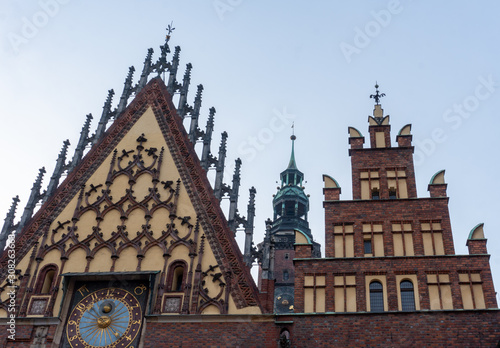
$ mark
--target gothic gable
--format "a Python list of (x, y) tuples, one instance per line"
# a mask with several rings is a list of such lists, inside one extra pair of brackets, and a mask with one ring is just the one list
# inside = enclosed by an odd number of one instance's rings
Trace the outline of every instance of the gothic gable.
[[(147, 272), (157, 272), (154, 305), (150, 313), (235, 313), (248, 307), (254, 313), (260, 312), (256, 288), (212, 190), (208, 180), (162, 80), (156, 77), (139, 93), (123, 114), (114, 122), (100, 142), (96, 144), (31, 220), (16, 239), (16, 253), (21, 276), (20, 281), (26, 291), (20, 290), (21, 302), (20, 315), (30, 315), (35, 302), (33, 296), (39, 295), (37, 315), (57, 316), (62, 296), (62, 274), (81, 274)], [(3, 255), (2, 279), (4, 285), (7, 277), (7, 254)], [(47, 274), (52, 274), (49, 291), (44, 283)]]

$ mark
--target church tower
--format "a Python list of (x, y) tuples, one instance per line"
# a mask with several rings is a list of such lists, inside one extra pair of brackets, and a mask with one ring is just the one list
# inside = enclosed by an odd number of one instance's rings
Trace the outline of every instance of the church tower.
[(274, 301), (274, 310), (279, 313), (293, 312), (293, 286), (295, 279), (294, 265), (293, 260), (295, 256), (294, 246), (296, 241), (295, 234), (299, 233), (314, 244), (313, 252), (314, 256), (320, 258), (320, 245), (313, 240), (308, 221), (309, 199), (304, 190), (304, 175), (298, 168), (296, 163), (294, 147), (296, 136), (291, 135), (292, 145), (290, 158), (287, 168), (280, 175), (280, 186), (277, 187), (278, 191), (273, 198), (273, 220), (267, 222), (267, 231), (264, 243), (263, 258), (269, 258), (272, 271), (269, 275), (275, 280)]

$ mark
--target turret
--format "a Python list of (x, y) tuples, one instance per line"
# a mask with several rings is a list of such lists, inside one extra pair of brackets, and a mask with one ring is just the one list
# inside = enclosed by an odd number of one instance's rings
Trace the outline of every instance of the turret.
[(288, 166), (280, 175), (281, 183), (273, 200), (274, 214), (273, 224), (271, 232), (273, 234), (279, 231), (291, 231), (298, 229), (310, 236), (311, 234), (307, 219), (307, 215), (309, 208), (309, 199), (304, 192), (303, 182), (304, 174), (297, 168), (294, 151), (294, 143), (297, 136), (291, 135), (292, 145), (291, 155)]

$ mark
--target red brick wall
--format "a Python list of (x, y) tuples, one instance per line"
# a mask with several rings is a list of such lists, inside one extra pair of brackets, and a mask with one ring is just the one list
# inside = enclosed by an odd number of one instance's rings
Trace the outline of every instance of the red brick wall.
[(354, 223), (355, 256), (364, 257), (363, 247), (362, 222), (383, 222), (384, 236), (384, 255), (388, 256), (393, 255), (392, 226), (392, 221), (411, 221), (414, 233), (414, 249), (415, 255), (424, 255), (422, 236), (420, 229), (420, 220), (441, 220), (444, 249), (446, 254), (455, 254), (448, 207), (448, 198), (444, 198), (432, 198), (385, 200), (341, 201), (332, 201), (324, 202), (325, 212), (325, 257), (334, 257), (334, 243), (333, 232), (335, 223)]
[(296, 314), (304, 311), (304, 274), (312, 272), (326, 274), (326, 312), (334, 312), (334, 275), (343, 273), (356, 274), (356, 302), (358, 311), (367, 311), (366, 296), (365, 275), (372, 275), (376, 274), (385, 275), (387, 280), (388, 311), (398, 311), (398, 305), (396, 275), (407, 274), (417, 275), (418, 283), (418, 293), (420, 300), (420, 308), (424, 310), (430, 309), (430, 302), (426, 274), (440, 272), (450, 274), (453, 307), (461, 310), (463, 306), (458, 278), (458, 272), (472, 271), (476, 272), (480, 271), (486, 308), (498, 308), (489, 263), (489, 255), (476, 255), (472, 256), (462, 255), (460, 256), (447, 256), (363, 258), (313, 259), (295, 259), (295, 266), (296, 276), (294, 305)]
[(183, 347), (187, 348), (204, 347), (217, 347), (266, 348), (268, 347), (277, 348), (279, 335), (281, 329), (272, 322), (202, 322), (180, 323), (147, 323), (147, 329), (145, 337), (144, 347)]
[(399, 148), (401, 147), (394, 147), (392, 148), (383, 148), (361, 149), (357, 150), (353, 149), (350, 150), (352, 170), (353, 199), (361, 199), (360, 171), (368, 168), (379, 169), (380, 181), (380, 199), (388, 199), (389, 197), (387, 182), (386, 168), (402, 167), (406, 168), (408, 195), (409, 198), (417, 198), (413, 159), (413, 147)]
[(345, 315), (305, 315), (279, 318), (280, 321), (292, 320), (295, 322), (290, 327), (292, 347), (312, 347), (316, 348), (345, 347), (486, 347), (496, 347), (500, 339), (500, 314), (498, 310), (490, 311), (484, 310), (481, 311), (398, 313), (375, 314), (369, 313)]

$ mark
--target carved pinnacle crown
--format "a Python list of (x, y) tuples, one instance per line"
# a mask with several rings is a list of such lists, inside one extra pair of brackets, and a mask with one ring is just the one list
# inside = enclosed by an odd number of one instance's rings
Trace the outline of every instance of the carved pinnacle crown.
[(380, 103), (380, 98), (386, 96), (385, 93), (383, 93), (379, 94), (378, 86), (379, 87), (377, 81), (375, 85), (376, 90), (376, 94), (372, 94), (371, 93), (370, 98), (374, 98), (376, 105), (379, 105)]

